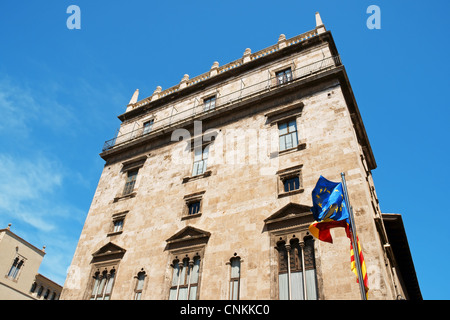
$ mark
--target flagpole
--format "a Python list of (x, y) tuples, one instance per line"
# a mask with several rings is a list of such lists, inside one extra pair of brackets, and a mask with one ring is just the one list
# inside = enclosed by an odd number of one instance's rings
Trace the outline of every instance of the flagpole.
[(362, 300), (366, 300), (366, 295), (361, 266), (360, 260), (359, 249), (357, 240), (355, 223), (352, 208), (350, 205), (349, 200), (344, 171), (341, 174), (343, 189), (345, 196), (346, 205), (349, 213), (350, 227), (352, 236), (353, 252), (354, 257), (359, 281), (361, 297)]

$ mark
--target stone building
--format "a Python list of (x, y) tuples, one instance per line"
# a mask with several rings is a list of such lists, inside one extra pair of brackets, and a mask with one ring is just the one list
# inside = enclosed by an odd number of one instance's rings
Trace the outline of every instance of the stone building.
[(45, 248), (39, 249), (17, 235), (10, 230), (10, 225), (4, 229), (0, 229), (0, 269), (3, 275), (0, 275), (0, 300), (58, 300), (63, 287), (58, 284), (38, 273), (39, 268), (45, 254)]
[(139, 100), (137, 89), (120, 118), (122, 123), (116, 137), (106, 142), (100, 155), (106, 162), (79, 240), (61, 298), (72, 299), (360, 299), (359, 288), (350, 267), (350, 243), (343, 230), (332, 229), (334, 244), (322, 242), (309, 235), (308, 226), (313, 220), (310, 210), (312, 204), (311, 193), (320, 175), (334, 181), (340, 181), (340, 173), (344, 171), (367, 269), (370, 290), (368, 299), (422, 299), (400, 215), (381, 213), (371, 173), (376, 167), (376, 162), (344, 67), (331, 34), (316, 13), (316, 29), (288, 39), (281, 34), (276, 44), (254, 53), (246, 49), (242, 58), (222, 66), (215, 62), (209, 71), (192, 79), (186, 74), (179, 84), (163, 91), (159, 86), (150, 97)]

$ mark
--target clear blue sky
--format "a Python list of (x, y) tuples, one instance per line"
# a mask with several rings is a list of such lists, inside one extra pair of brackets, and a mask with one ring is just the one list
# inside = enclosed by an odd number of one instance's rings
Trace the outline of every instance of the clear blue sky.
[[(351, 82), (378, 166), (373, 173), (382, 212), (402, 214), (416, 270), (424, 299), (450, 299), (450, 284), (448, 278), (450, 232), (447, 226), (445, 201), (448, 197), (445, 183), (449, 180), (449, 76), (449, 26), (450, 2), (444, 0), (414, 1), (359, 0), (275, 1), (155, 1), (136, 0), (124, 1), (50, 0), (32, 1), (0, 1), (0, 229), (12, 222), (12, 231), (39, 247), (47, 245), (46, 256), (39, 272), (62, 285), (69, 266), (104, 163), (99, 156), (104, 141), (113, 137), (120, 123), (116, 116), (122, 114), (135, 89), (140, 88), (141, 98), (151, 95), (158, 85), (165, 89), (178, 83), (185, 73), (193, 77), (209, 70), (215, 60), (222, 65), (241, 57), (247, 46), (254, 52), (274, 44), (282, 32), (288, 38), (315, 28), (314, 12), (319, 11), (327, 29), (331, 30)], [(69, 30), (66, 26), (67, 6), (77, 4), (81, 10), (81, 30)], [(381, 8), (381, 30), (368, 30), (366, 8), (373, 3)]]

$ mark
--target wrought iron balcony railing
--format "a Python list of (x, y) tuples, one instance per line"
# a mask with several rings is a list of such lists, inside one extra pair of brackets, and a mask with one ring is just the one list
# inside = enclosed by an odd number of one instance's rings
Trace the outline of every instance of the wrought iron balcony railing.
[(144, 130), (144, 127), (134, 128), (130, 131), (126, 132), (119, 132), (115, 138), (106, 141), (103, 147), (102, 152), (109, 150), (116, 146), (122, 145), (140, 138), (169, 128), (185, 121), (194, 120), (204, 115), (216, 112), (228, 106), (233, 103), (271, 90), (309, 76), (335, 67), (341, 64), (340, 56), (331, 56), (302, 67), (291, 70), (292, 74), (291, 80), (279, 82), (276, 77), (269, 77), (265, 80), (251, 85), (245, 85), (244, 79), (241, 79), (241, 89), (222, 95), (215, 96), (214, 104), (209, 104), (206, 108), (203, 103), (194, 103), (194, 105), (183, 110), (178, 110), (174, 107), (171, 108), (170, 115), (161, 118), (153, 122), (151, 130)]

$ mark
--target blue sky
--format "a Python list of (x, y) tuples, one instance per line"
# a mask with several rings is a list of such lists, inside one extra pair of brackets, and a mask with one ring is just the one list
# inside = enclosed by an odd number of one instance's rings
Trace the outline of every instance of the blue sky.
[[(414, 1), (357, 0), (277, 1), (191, 1), (153, 2), (141, 0), (119, 1), (54, 0), (38, 1), (15, 0), (0, 2), (0, 229), (12, 222), (12, 231), (38, 247), (46, 246), (46, 254), (39, 272), (62, 285), (105, 162), (98, 156), (105, 140), (112, 138), (121, 122), (116, 117), (123, 112), (135, 89), (140, 88), (140, 99), (151, 95), (158, 85), (165, 89), (177, 84), (186, 73), (193, 77), (209, 70), (214, 61), (225, 64), (241, 57), (246, 47), (256, 51), (274, 44), (282, 32), (288, 38), (315, 28), (314, 12), (319, 11), (327, 29), (331, 31), (350, 79), (378, 166), (373, 174), (382, 212), (402, 214), (416, 270), (424, 299), (450, 299), (450, 284), (447, 275), (450, 233), (447, 228), (445, 201), (447, 197), (445, 182), (449, 180), (449, 124), (450, 114), (447, 95), (449, 86), (449, 21), (450, 3), (444, 0)], [(67, 7), (74, 4), (81, 8), (81, 30), (70, 30), (66, 27)], [(370, 30), (366, 27), (367, 7), (373, 4), (381, 8), (381, 30)]]

